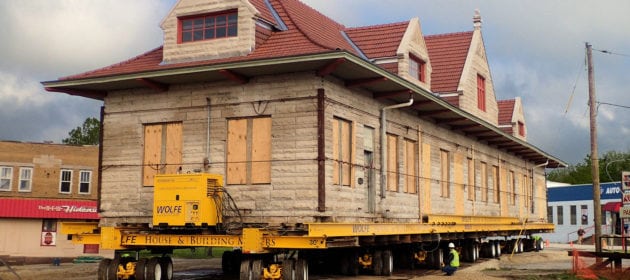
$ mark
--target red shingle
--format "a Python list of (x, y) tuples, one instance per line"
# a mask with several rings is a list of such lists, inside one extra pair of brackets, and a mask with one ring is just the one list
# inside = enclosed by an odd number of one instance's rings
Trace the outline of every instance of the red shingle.
[[(159, 47), (146, 53), (125, 61), (100, 69), (62, 78), (59, 80), (65, 80), (90, 78), (153, 71), (215, 64), (229, 62), (245, 61), (249, 60), (320, 53), (338, 49), (346, 50), (352, 53), (358, 54), (344, 37), (341, 32), (345, 27), (297, 0), (270, 0), (271, 4), (287, 27), (288, 31), (275, 31), (265, 40), (258, 40), (262, 43), (256, 46), (255, 50), (247, 56), (233, 57), (228, 58), (161, 65), (163, 54), (163, 48)], [(261, 16), (267, 20), (271, 14), (262, 0), (252, 0), (252, 4), (261, 12)]]
[(425, 36), (425, 41), (429, 52), (430, 62), (432, 67), (431, 84), (432, 91), (437, 92), (456, 92), (463, 69), (471, 43), (473, 32), (469, 32), (464, 32), (444, 34)]
[(499, 100), (497, 101), (498, 109), (498, 124), (501, 125), (510, 125), (513, 117), (514, 108), (515, 104), (515, 99), (510, 99), (508, 100)]
[(400, 44), (406, 30), (409, 24), (409, 21), (397, 23), (362, 27), (350, 28), (346, 29), (346, 33), (351, 39), (362, 51), (370, 59), (396, 56), (396, 52)]

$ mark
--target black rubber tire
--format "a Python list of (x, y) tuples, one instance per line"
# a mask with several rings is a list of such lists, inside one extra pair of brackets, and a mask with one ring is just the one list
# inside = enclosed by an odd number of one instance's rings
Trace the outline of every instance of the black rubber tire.
[(108, 266), (107, 280), (117, 280), (117, 274), (118, 268), (120, 264), (120, 259), (118, 258), (116, 258), (112, 260)]
[(295, 280), (308, 280), (309, 271), (308, 262), (304, 259), (298, 259), (295, 263)]
[(382, 253), (383, 266), (382, 273), (383, 276), (391, 276), (393, 272), (394, 268), (394, 262), (392, 252), (391, 250), (384, 250)]
[(134, 274), (135, 280), (147, 280), (146, 266), (147, 266), (148, 259), (144, 258), (140, 258), (136, 263), (135, 272)]
[(252, 278), (251, 260), (247, 259), (243, 259), (241, 262), (240, 269), (240, 280), (251, 280)]
[(375, 276), (379, 276), (382, 275), (383, 271), (383, 255), (381, 251), (380, 250), (376, 250), (373, 254), (372, 259), (372, 263), (373, 273)]
[(232, 263), (234, 255), (235, 254), (231, 251), (225, 251), (222, 255), (222, 270), (224, 274), (232, 274), (234, 271), (234, 263)]
[(285, 280), (295, 280), (296, 276), (295, 264), (295, 260), (293, 259), (287, 259), (282, 262), (282, 279)]
[(252, 280), (258, 280), (262, 279), (263, 266), (262, 261), (261, 259), (254, 259), (256, 260), (252, 260), (251, 268), (252, 274)]
[(160, 263), (158, 258), (152, 257), (154, 258), (149, 259), (146, 265), (146, 280), (161, 280), (162, 278), (162, 271)]
[(161, 280), (172, 280), (173, 278), (173, 262), (171, 258), (172, 257), (164, 256), (166, 257), (161, 257), (160, 256), (159, 261), (161, 268)]
[(109, 270), (109, 266), (112, 260), (105, 258), (107, 259), (102, 259), (99, 263), (97, 274), (97, 279), (100, 280), (109, 280), (108, 274)]

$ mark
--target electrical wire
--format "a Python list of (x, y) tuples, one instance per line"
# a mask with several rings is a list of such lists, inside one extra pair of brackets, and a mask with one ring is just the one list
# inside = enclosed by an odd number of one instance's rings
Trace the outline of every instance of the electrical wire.
[(627, 54), (614, 52), (607, 50), (595, 49), (593, 48), (592, 50), (600, 52), (605, 54), (621, 56), (626, 57), (630, 57), (630, 54)]
[(630, 109), (630, 106), (616, 104), (605, 102), (595, 102), (599, 105), (606, 105), (616, 107)]

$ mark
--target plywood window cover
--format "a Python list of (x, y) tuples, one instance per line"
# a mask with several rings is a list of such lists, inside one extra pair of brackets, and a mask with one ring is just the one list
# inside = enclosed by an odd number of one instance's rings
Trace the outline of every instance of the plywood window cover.
[(227, 184), (232, 185), (259, 184), (271, 184), (271, 117), (267, 116), (263, 117), (255, 117), (228, 119), (228, 133), (226, 157), (227, 159), (226, 170)]
[(418, 187), (417, 175), (418, 163), (417, 143), (414, 141), (409, 139), (405, 139), (405, 164), (404, 162), (405, 170), (405, 193), (415, 194)]
[(388, 159), (387, 164), (387, 190), (393, 192), (398, 192), (398, 185), (399, 181), (398, 176), (399, 176), (398, 161), (398, 136), (391, 134), (387, 134), (387, 155)]
[(354, 145), (354, 137), (353, 124), (351, 121), (336, 117), (333, 120), (332, 130), (333, 146), (332, 148), (333, 152), (333, 184), (347, 186), (351, 186), (353, 181), (352, 176), (352, 169)]
[(144, 144), (143, 167), (143, 186), (153, 186), (153, 180), (155, 175), (160, 174), (174, 174), (180, 171), (182, 162), (182, 151), (183, 139), (182, 122), (171, 122), (167, 123), (144, 124)]
[(441, 196), (445, 198), (449, 198), (450, 196), (450, 171), (451, 166), (450, 161), (450, 155), (449, 151), (445, 150), (440, 150), (440, 155), (441, 177)]

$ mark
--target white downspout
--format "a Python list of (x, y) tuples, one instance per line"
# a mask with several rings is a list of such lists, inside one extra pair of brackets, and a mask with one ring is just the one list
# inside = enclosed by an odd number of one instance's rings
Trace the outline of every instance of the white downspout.
[(536, 199), (536, 194), (535, 175), (535, 169), (539, 167), (546, 166), (549, 164), (549, 160), (548, 159), (545, 163), (533, 166), (532, 169), (532, 195), (531, 206), (535, 211), (535, 207), (534, 202)]
[(387, 144), (386, 133), (387, 129), (386, 122), (387, 122), (386, 117), (386, 110), (394, 109), (399, 108), (411, 106), (414, 102), (413, 97), (410, 97), (409, 101), (405, 103), (397, 104), (389, 106), (382, 108), (381, 119), (381, 132), (380, 136), (381, 158), (381, 187), (380, 185), (381, 193), (381, 197), (383, 200), (386, 196), (385, 194), (387, 179)]

